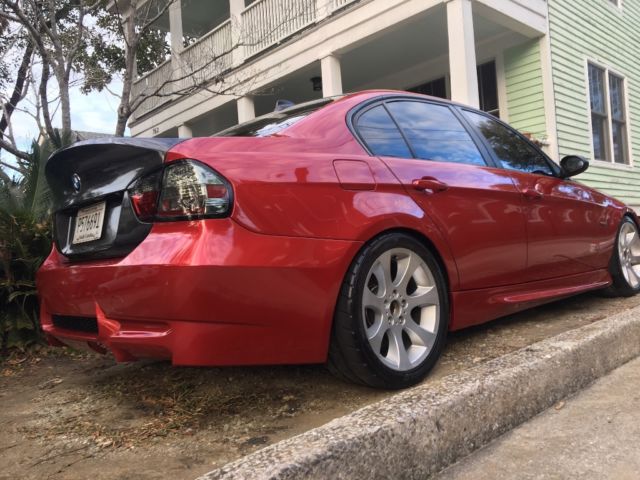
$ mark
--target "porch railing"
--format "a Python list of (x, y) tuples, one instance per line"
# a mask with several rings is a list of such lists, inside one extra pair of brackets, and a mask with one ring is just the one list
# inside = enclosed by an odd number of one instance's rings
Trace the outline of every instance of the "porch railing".
[[(140, 94), (153, 95), (161, 85), (160, 95), (147, 98), (134, 113), (134, 118), (138, 118), (169, 102), (177, 89), (184, 89), (212, 79), (230, 69), (247, 58), (254, 56), (270, 47), (279, 43), (329, 14), (359, 0), (257, 0), (247, 7), (241, 12), (239, 22), (229, 19), (175, 55), (173, 62), (168, 60), (154, 70), (135, 81), (132, 87), (132, 96), (136, 99)], [(233, 44), (240, 40), (242, 48)]]
[(317, 17), (316, 0), (258, 0), (246, 8), (241, 15), (241, 21), (243, 28), (243, 37), (245, 41), (245, 53), (247, 57), (251, 56), (279, 42), (314, 22)]
[(228, 20), (223, 23), (199, 39), (194, 43), (186, 48), (180, 55), (180, 59), (183, 75), (180, 85), (184, 88), (200, 84), (217, 76), (231, 68), (232, 64), (232, 52), (233, 46), (232, 42), (231, 21)]
[(136, 81), (132, 86), (132, 98), (140, 98), (141, 95), (146, 95), (150, 97), (144, 100), (135, 112), (135, 117), (139, 117), (145, 114), (171, 100), (172, 85), (170, 81), (172, 77), (173, 70), (171, 58), (159, 66)]

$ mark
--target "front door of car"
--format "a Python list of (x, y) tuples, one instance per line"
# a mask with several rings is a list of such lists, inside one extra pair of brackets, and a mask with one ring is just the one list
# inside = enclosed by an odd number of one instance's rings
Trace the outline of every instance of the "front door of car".
[(532, 281), (581, 273), (606, 267), (610, 252), (610, 229), (606, 228), (608, 223), (606, 197), (574, 181), (560, 178), (558, 168), (544, 154), (513, 130), (490, 117), (464, 109), (464, 115), (485, 139), (495, 154), (495, 160), (508, 170), (521, 194), (526, 213), (528, 236), (528, 258), (527, 279)]
[(394, 99), (373, 106), (357, 116), (354, 123), (361, 137), (370, 151), (382, 159), (404, 185), (407, 191), (447, 239), (457, 264), (461, 289), (476, 289), (510, 284), (526, 270), (526, 231), (520, 196), (507, 171), (488, 166), (478, 147), (449, 106), (436, 103), (402, 99)]

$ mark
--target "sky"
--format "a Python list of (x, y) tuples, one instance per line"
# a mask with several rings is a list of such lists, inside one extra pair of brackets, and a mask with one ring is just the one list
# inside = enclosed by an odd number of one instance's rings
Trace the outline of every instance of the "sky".
[[(117, 110), (119, 98), (110, 93), (106, 89), (101, 92), (95, 92), (85, 95), (75, 86), (70, 92), (70, 98), (72, 122), (72, 129), (77, 130), (104, 133), (114, 133), (117, 119)], [(16, 141), (20, 148), (27, 149), (33, 139), (38, 137), (38, 129), (34, 120), (27, 114), (16, 111), (12, 117), (13, 130)], [(121, 88), (121, 84), (115, 80), (109, 87), (111, 91), (118, 92)], [(53, 123), (55, 127), (60, 127), (59, 115), (55, 115)], [(28, 103), (19, 105), (26, 108)], [(51, 84), (56, 84), (53, 79)]]

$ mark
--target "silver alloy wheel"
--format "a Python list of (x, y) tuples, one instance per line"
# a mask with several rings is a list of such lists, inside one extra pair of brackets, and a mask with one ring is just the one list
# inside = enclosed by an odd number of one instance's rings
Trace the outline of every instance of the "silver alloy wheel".
[(362, 302), (362, 315), (367, 338), (374, 353), (386, 366), (397, 371), (408, 371), (420, 365), (431, 351), (436, 340), (440, 319), (440, 304), (438, 288), (433, 274), (423, 259), (413, 251), (403, 248), (394, 248), (383, 253), (373, 263), (367, 275)]
[(630, 286), (635, 289), (640, 286), (640, 236), (637, 228), (635, 224), (626, 221), (621, 228), (618, 240), (618, 252), (621, 269), (625, 279)]

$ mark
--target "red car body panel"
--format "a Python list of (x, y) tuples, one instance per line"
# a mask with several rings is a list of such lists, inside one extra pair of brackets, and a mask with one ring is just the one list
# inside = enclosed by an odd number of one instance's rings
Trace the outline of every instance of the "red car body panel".
[[(178, 365), (220, 365), (274, 363), (324, 362), (335, 302), (342, 278), (351, 260), (361, 246), (360, 242), (265, 235), (250, 232), (229, 219), (156, 224), (147, 238), (136, 250), (123, 259), (71, 264), (54, 250), (39, 272), (38, 282), (42, 298), (42, 326), (46, 333), (64, 342), (66, 338), (89, 341), (104, 345), (123, 359), (142, 357), (168, 358)], [(98, 317), (98, 336), (58, 330), (51, 322), (51, 314)]]
[[(227, 179), (233, 187), (234, 205), (230, 218), (156, 223), (146, 238), (124, 258), (72, 262), (54, 249), (38, 273), (37, 281), (42, 300), (41, 323), (52, 343), (84, 342), (98, 350), (108, 348), (121, 360), (149, 357), (170, 359), (175, 365), (233, 365), (325, 362), (335, 306), (347, 269), (363, 245), (383, 232), (408, 231), (424, 241), (439, 257), (449, 288), (451, 307), (450, 330), (473, 325), (581, 291), (605, 287), (612, 281), (607, 271), (616, 231), (623, 215), (633, 213), (621, 203), (573, 181), (519, 173), (496, 168), (369, 156), (352, 134), (345, 119), (352, 108), (388, 92), (366, 92), (336, 101), (286, 129), (284, 134), (261, 138), (232, 137), (191, 139), (173, 146), (166, 155), (165, 162), (193, 158), (213, 168)], [(98, 333), (84, 333), (53, 326), (52, 314), (97, 318)], [(448, 185), (441, 193), (413, 189), (413, 182), (428, 177)]]
[[(398, 176), (413, 199), (427, 214), (430, 222), (437, 226), (450, 248), (456, 263), (460, 278), (460, 289), (473, 289), (512, 284), (514, 278), (520, 278), (527, 268), (527, 237), (522, 196), (517, 190), (508, 172), (502, 169), (431, 161), (385, 158), (384, 160)], [(439, 193), (412, 189), (412, 182), (424, 177), (436, 178), (448, 186), (447, 190)], [(467, 235), (471, 228), (473, 232), (473, 239)]]

